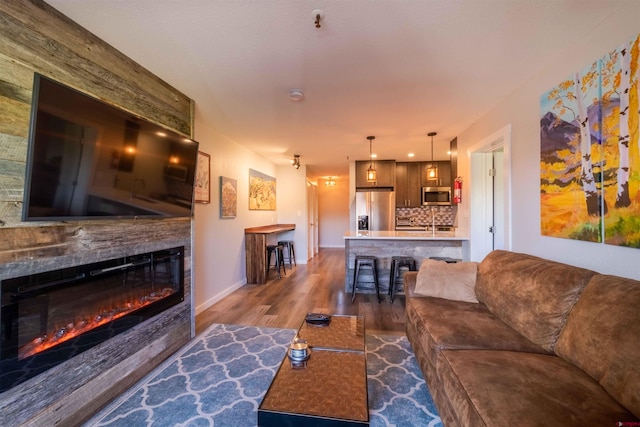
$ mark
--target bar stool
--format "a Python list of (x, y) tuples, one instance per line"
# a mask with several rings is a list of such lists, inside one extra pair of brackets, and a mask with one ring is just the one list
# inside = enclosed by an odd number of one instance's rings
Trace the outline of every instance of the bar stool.
[(379, 284), (377, 276), (377, 258), (374, 256), (356, 255), (355, 260), (353, 281), (352, 298), (352, 303), (354, 303), (357, 284), (359, 277), (360, 269), (363, 267), (372, 268), (373, 280), (379, 304), (381, 302), (379, 288)]
[(400, 256), (393, 256), (391, 263), (389, 283), (389, 289), (388, 293), (390, 297), (391, 302), (393, 302), (396, 285), (396, 279), (402, 267), (408, 268), (409, 271), (416, 271), (416, 261), (412, 257)]
[(281, 266), (285, 276), (286, 274), (286, 270), (283, 261), (283, 245), (278, 244), (276, 245), (266, 245), (267, 257), (267, 270), (266, 275), (268, 279), (268, 277), (271, 265), (271, 254), (274, 253), (274, 269), (276, 270), (278, 279), (281, 279), (280, 270)]
[(294, 243), (292, 240), (281, 240), (283, 241), (278, 241), (278, 244), (283, 246), (287, 248), (288, 260), (290, 267), (291, 270), (292, 268), (292, 262), (293, 260), (293, 265), (297, 265), (295, 260), (295, 256)]

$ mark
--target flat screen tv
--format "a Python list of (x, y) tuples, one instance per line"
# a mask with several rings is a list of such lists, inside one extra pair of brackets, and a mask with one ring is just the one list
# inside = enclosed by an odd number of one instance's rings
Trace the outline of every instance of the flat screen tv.
[(34, 86), (28, 147), (23, 214), (24, 221), (170, 217), (190, 216), (192, 212), (194, 183), (198, 149), (198, 143), (177, 133), (105, 103), (37, 74), (34, 79)]

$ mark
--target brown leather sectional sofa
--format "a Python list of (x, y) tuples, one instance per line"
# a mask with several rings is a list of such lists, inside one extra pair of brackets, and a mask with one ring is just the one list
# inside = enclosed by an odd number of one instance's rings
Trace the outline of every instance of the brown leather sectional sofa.
[(406, 305), (406, 332), (445, 426), (603, 426), (636, 425), (640, 416), (640, 282), (596, 272), (527, 255), (505, 251), (493, 251), (478, 266), (475, 291), (479, 304), (417, 295), (413, 293), (418, 272), (405, 273)]

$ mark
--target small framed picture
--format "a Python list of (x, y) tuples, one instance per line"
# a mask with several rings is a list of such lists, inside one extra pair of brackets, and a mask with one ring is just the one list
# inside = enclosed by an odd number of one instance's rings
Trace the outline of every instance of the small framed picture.
[(220, 175), (220, 218), (235, 218), (237, 214), (237, 180), (229, 178)]
[(195, 184), (195, 202), (207, 204), (210, 203), (210, 155), (199, 151), (198, 155), (197, 163), (194, 186)]
[(249, 168), (249, 210), (276, 210), (276, 179), (258, 171)]

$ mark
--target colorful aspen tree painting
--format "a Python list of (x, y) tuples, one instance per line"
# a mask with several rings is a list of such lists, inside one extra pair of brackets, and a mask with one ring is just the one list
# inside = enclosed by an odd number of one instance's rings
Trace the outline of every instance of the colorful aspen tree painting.
[(639, 36), (609, 53), (599, 60), (542, 94), (540, 127), (541, 143), (540, 172), (541, 208), (541, 233), (545, 235), (640, 248), (640, 153), (638, 129), (640, 106), (638, 100)]
[(604, 189), (604, 199), (610, 208), (604, 218), (604, 241), (608, 244), (640, 248), (640, 149), (638, 128), (640, 113), (638, 79), (640, 60), (640, 35), (629, 42), (623, 44), (602, 58), (602, 96), (601, 100), (604, 113), (602, 119), (603, 150), (605, 166), (603, 179)]
[(601, 111), (599, 101), (599, 62), (597, 61), (590, 66), (563, 81), (543, 95), (541, 100), (541, 230), (544, 235), (597, 242), (601, 241), (601, 220), (602, 211), (600, 189), (601, 148), (599, 126)]

